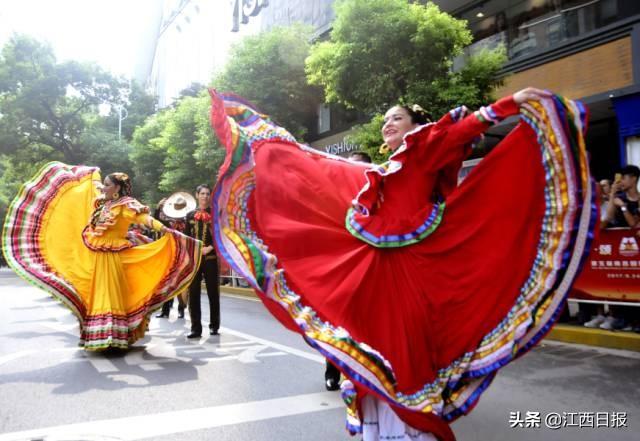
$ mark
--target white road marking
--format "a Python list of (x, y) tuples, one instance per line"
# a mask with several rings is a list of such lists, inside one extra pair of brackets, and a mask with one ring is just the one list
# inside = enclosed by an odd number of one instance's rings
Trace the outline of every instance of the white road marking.
[(150, 384), (148, 380), (143, 377), (138, 375), (122, 374), (109, 374), (108, 376), (112, 381), (117, 382), (124, 383), (130, 386), (146, 386)]
[(222, 347), (214, 348), (213, 350), (216, 354), (220, 354), (224, 355), (231, 354), (235, 352), (240, 352), (250, 350), (258, 347), (265, 348), (265, 345), (257, 345), (252, 342), (248, 342), (247, 341), (248, 345), (229, 347)]
[(147, 364), (142, 364), (139, 366), (142, 370), (147, 371), (154, 371), (161, 370), (165, 369), (159, 364), (155, 363), (151, 363)]
[(225, 426), (321, 411), (343, 407), (343, 403), (338, 393), (333, 392), (318, 393), (285, 397), (273, 399), (177, 411), (107, 420), (102, 420), (9, 433), (0, 435), (0, 441), (10, 441), (58, 437), (66, 439), (86, 439), (90, 436), (112, 437), (116, 439), (131, 441), (151, 438), (189, 431), (208, 429)]
[(91, 354), (91, 356), (86, 358), (99, 373), (115, 372), (119, 371), (118, 367), (112, 362), (108, 359), (103, 357), (99, 354)]
[(178, 348), (182, 349), (182, 347), (171, 345), (165, 343), (163, 344), (151, 344), (146, 347), (146, 352), (152, 357), (154, 357), (156, 362), (159, 361), (156, 359), (170, 359), (176, 361), (180, 361), (186, 363), (191, 361), (191, 359), (187, 357), (178, 356), (177, 353)]
[(232, 342), (222, 342), (218, 343), (218, 346), (228, 348), (226, 347), (232, 346), (236, 346), (251, 345), (254, 343), (250, 341), (234, 341)]
[(79, 334), (79, 327), (77, 322), (73, 324), (65, 323), (60, 322), (56, 321), (54, 322), (43, 322), (41, 325), (50, 329), (56, 332), (72, 335), (77, 337)]
[(182, 348), (182, 352), (183, 352), (187, 354), (192, 353), (199, 353), (204, 352), (209, 350), (209, 349), (201, 345), (195, 345), (197, 346), (185, 347)]
[[(227, 356), (208, 357), (204, 357), (199, 359), (199, 361), (208, 363), (225, 361), (232, 360), (240, 361), (244, 363), (248, 363), (249, 364), (257, 362), (259, 360), (247, 357), (246, 360), (240, 360), (239, 356), (233, 355), (225, 355)], [(263, 357), (280, 356), (289, 355), (283, 352), (269, 352), (267, 353), (259, 353), (254, 356), (260, 358)]]
[(283, 352), (278, 351), (276, 352), (263, 352), (259, 354), (255, 355), (258, 357), (267, 357), (278, 356), (289, 355)]
[(297, 349), (261, 338), (242, 332), (233, 330), (228, 328), (222, 327), (221, 329), (221, 333), (232, 335), (248, 340), (256, 342), (279, 350), (303, 358), (319, 363), (325, 364), (325, 358), (319, 355)]
[(53, 353), (60, 352), (67, 352), (77, 354), (81, 354), (85, 352), (79, 347), (75, 346), (76, 347), (68, 347), (56, 348), (50, 349), (50, 352), (55, 352)]
[(36, 352), (37, 351), (31, 350), (24, 350), (26, 351), (22, 351), (0, 357), (0, 365), (14, 360), (17, 359), (28, 356)]
[[(95, 437), (129, 440), (147, 439), (179, 433), (315, 412), (344, 407), (339, 394), (327, 392), (274, 399), (155, 414), (79, 423), (25, 431), (1, 434), (0, 441), (60, 437), (66, 439), (79, 439)], [(142, 376), (122, 373), (120, 365), (136, 366), (145, 371), (163, 370), (168, 363), (183, 362), (189, 363), (199, 355), (205, 356), (197, 359), (208, 363), (224, 361), (239, 361), (243, 363), (259, 363), (259, 358), (291, 355), (319, 363), (324, 363), (324, 357), (228, 328), (222, 328), (223, 336), (237, 337), (243, 341), (218, 341), (205, 336), (198, 341), (175, 345), (167, 344), (166, 336), (182, 336), (186, 331), (176, 330), (165, 332), (152, 322), (151, 340), (146, 347), (130, 352), (122, 358), (112, 360), (97, 354), (89, 354), (78, 348), (62, 348), (52, 349), (46, 352), (68, 353), (70, 357), (63, 362), (89, 361), (97, 371), (114, 382), (140, 386), (149, 384), (148, 380)], [(55, 321), (42, 324), (50, 329), (76, 335), (78, 326), (74, 317), (66, 314), (54, 316)], [(42, 351), (22, 351), (0, 357), (0, 364), (40, 355)], [(259, 301), (239, 296), (242, 300)], [(212, 353), (218, 356), (207, 357)]]
[(258, 345), (260, 346), (255, 346), (248, 348), (240, 353), (238, 356), (238, 360), (243, 363), (257, 363), (258, 361), (257, 357), (258, 353), (267, 348), (269, 346), (262, 345)]
[[(217, 362), (233, 360), (248, 364), (259, 362), (259, 358), (292, 355), (297, 355), (298, 350), (263, 340), (267, 344), (257, 344), (253, 341), (247, 340), (241, 342), (230, 342), (225, 346), (218, 345), (210, 347), (203, 345), (174, 346), (164, 343), (147, 345), (144, 352), (140, 351), (133, 351), (128, 353), (121, 359), (126, 365), (138, 367), (146, 371), (160, 370), (164, 369), (163, 365), (180, 362), (189, 364), (196, 357), (203, 362)], [(68, 353), (70, 357), (62, 359), (60, 363), (75, 362), (89, 362), (98, 373), (105, 374), (115, 374), (121, 370), (113, 360), (96, 353), (89, 353), (77, 348), (59, 348), (48, 351), (55, 353)], [(0, 357), (0, 365), (26, 357), (41, 355), (42, 351), (26, 350)], [(214, 357), (199, 357), (208, 353), (215, 353)], [(268, 352), (264, 349), (276, 349)], [(226, 330), (229, 335), (231, 330)], [(180, 350), (181, 356), (177, 355)]]

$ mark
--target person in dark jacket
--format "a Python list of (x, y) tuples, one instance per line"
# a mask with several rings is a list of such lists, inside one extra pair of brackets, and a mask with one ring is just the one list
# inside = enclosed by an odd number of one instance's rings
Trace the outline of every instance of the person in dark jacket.
[(211, 335), (218, 335), (220, 323), (220, 302), (218, 264), (213, 241), (211, 222), (210, 205), (211, 189), (207, 184), (197, 186), (196, 195), (198, 207), (186, 215), (185, 234), (203, 242), (202, 257), (200, 265), (189, 289), (189, 312), (191, 320), (191, 332), (186, 338), (200, 338), (202, 334), (201, 311), (201, 282), (204, 277), (209, 302), (210, 316), (209, 330)]

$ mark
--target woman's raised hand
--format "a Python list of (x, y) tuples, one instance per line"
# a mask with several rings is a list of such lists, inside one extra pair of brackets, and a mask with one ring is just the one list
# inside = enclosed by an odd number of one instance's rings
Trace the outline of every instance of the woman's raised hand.
[(516, 104), (520, 105), (527, 101), (534, 100), (532, 101), (537, 101), (543, 98), (548, 98), (553, 95), (551, 92), (531, 87), (528, 87), (517, 92), (513, 94), (513, 98)]

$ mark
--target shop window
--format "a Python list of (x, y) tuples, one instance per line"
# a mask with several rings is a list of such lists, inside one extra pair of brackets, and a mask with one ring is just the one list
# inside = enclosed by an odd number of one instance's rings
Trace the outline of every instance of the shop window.
[(325, 133), (331, 129), (331, 114), (330, 107), (326, 104), (319, 104), (317, 113), (318, 115), (318, 134)]
[(476, 4), (461, 14), (460, 18), (467, 20), (475, 42), (464, 51), (466, 56), (475, 54), (482, 48), (492, 48), (501, 43), (506, 45), (509, 57), (513, 59), (521, 57), (562, 44), (569, 40), (634, 14), (640, 12), (640, 2), (622, 2), (618, 0), (490, 0)]
[(626, 138), (626, 148), (627, 164), (632, 165), (640, 166), (640, 136), (634, 136)]

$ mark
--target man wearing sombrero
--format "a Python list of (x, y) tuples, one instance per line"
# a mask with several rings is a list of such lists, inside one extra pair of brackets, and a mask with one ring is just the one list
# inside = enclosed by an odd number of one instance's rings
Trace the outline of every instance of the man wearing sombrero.
[[(183, 233), (185, 229), (185, 218), (188, 213), (196, 208), (197, 203), (194, 197), (190, 194), (184, 191), (180, 191), (174, 193), (168, 197), (163, 199), (159, 202), (154, 215), (158, 219), (166, 226)], [(169, 318), (171, 309), (173, 305), (173, 298), (163, 304), (160, 314), (156, 314), (156, 318)], [(182, 296), (177, 296), (178, 302), (178, 318), (184, 318), (184, 311), (186, 307), (186, 303)]]

